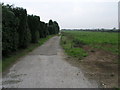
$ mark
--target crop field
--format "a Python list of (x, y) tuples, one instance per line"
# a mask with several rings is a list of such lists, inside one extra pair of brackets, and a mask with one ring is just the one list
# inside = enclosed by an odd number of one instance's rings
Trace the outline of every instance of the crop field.
[(79, 59), (83, 59), (82, 58), (87, 56), (88, 55), (86, 51), (83, 48), (83, 46), (87, 45), (93, 48), (96, 48), (101, 49), (105, 51), (107, 51), (111, 53), (119, 55), (117, 54), (119, 53), (118, 46), (118, 33), (112, 32), (97, 32), (81, 31), (62, 31), (61, 42), (62, 45), (65, 50), (68, 54), (69, 55), (70, 55), (74, 57), (78, 57)]

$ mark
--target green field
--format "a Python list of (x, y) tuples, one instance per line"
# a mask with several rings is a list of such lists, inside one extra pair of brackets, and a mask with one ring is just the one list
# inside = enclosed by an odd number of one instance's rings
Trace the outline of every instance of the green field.
[(117, 54), (117, 56), (119, 52), (118, 47), (118, 33), (116, 32), (117, 33), (113, 32), (98, 32), (82, 31), (62, 31), (61, 42), (61, 44), (65, 50), (68, 54), (68, 55), (79, 58), (79, 59), (83, 59), (82, 58), (87, 56), (88, 55), (86, 51), (82, 48), (82, 46), (87, 45), (93, 48), (98, 48), (103, 50), (108, 51), (114, 54)]

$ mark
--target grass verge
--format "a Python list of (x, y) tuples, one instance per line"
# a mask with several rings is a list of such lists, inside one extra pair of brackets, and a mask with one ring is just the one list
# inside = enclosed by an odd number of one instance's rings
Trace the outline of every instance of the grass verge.
[(79, 60), (80, 60), (87, 56), (88, 55), (87, 52), (84, 52), (86, 51), (79, 47), (74, 47), (73, 39), (71, 39), (68, 37), (63, 35), (62, 37), (61, 35), (61, 45), (65, 51), (68, 55), (76, 58)]
[(8, 68), (14, 63), (19, 59), (17, 58), (19, 58), (26, 55), (33, 50), (39, 46), (43, 44), (49, 39), (52, 37), (53, 37), (53, 35), (49, 35), (51, 36), (47, 36), (46, 38), (41, 38), (38, 43), (34, 44), (30, 44), (26, 49), (23, 49), (13, 53), (8, 57), (4, 58), (3, 57), (1, 62), (0, 60), (0, 72), (3, 72)]

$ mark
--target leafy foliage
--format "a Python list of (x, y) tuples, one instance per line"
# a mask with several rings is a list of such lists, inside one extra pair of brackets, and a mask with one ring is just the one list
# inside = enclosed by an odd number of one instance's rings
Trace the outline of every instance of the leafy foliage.
[(3, 11), (2, 15), (3, 17), (2, 22), (3, 26), (2, 31), (2, 45), (3, 43), (2, 47), (3, 51), (2, 49), (3, 53), (3, 55), (7, 54), (13, 51), (16, 51), (18, 48), (18, 44), (19, 42), (18, 41), (19, 37), (17, 31), (19, 25), (18, 22), (18, 18), (16, 18), (14, 13), (13, 12), (9, 10), (10, 9), (4, 6), (2, 8), (2, 13)]
[(19, 39), (19, 47), (22, 48), (26, 48), (29, 44), (31, 39), (31, 35), (30, 31), (28, 27), (27, 20), (27, 13), (26, 9), (20, 8), (14, 8), (13, 11), (18, 19), (19, 19), (19, 25), (18, 29)]
[(37, 43), (39, 38), (39, 31), (38, 33), (39, 25), (39, 20), (40, 18), (38, 16), (28, 15), (28, 23), (31, 33), (31, 37), (32, 41), (30, 42), (35, 43)]
[(47, 23), (40, 21), (40, 17), (35, 15), (27, 15), (27, 10), (20, 7), (15, 7), (12, 5), (7, 4), (7, 5), (2, 4), (2, 28), (3, 26), (2, 31), (2, 52), (3, 54), (1, 55), (5, 56), (9, 55), (12, 52), (14, 52), (18, 50), (19, 49), (23, 49), (28, 47), (30, 43), (38, 43), (38, 41), (40, 38), (44, 38), (48, 36), (46, 35), (51, 35), (59, 33), (59, 26), (57, 22), (55, 21), (50, 20), (49, 23)]
[(57, 22), (55, 20), (54, 22), (51, 20), (49, 20), (48, 26), (49, 24), (48, 29), (50, 35), (59, 33), (59, 26)]

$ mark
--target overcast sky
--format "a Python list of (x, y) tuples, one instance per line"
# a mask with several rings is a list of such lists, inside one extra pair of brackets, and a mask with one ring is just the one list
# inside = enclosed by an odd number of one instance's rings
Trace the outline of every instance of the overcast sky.
[(115, 27), (118, 28), (118, 1), (120, 0), (3, 0), (1, 1), (5, 3), (13, 4), (16, 6), (26, 8), (28, 12), (28, 14), (32, 14), (40, 16), (42, 22), (43, 21), (48, 22), (50, 18), (51, 19), (57, 21), (62, 29), (65, 28), (71, 28), (69, 29), (78, 28), (111, 28)]

